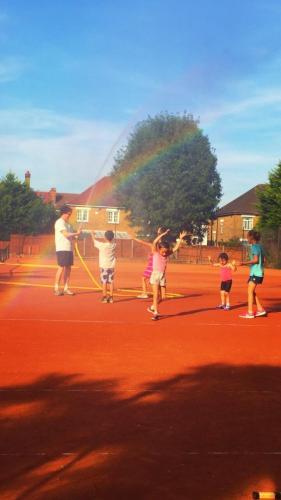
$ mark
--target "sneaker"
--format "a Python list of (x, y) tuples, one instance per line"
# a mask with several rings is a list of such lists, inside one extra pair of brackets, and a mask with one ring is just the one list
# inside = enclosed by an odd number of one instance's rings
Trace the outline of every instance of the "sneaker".
[(113, 297), (111, 296), (107, 298), (107, 302), (112, 304), (113, 302)]
[(54, 295), (57, 296), (62, 296), (63, 294), (63, 292), (58, 289), (55, 289), (54, 291)]
[(216, 306), (216, 309), (224, 309), (225, 307), (225, 305), (223, 304), (219, 304), (221, 305)]
[(224, 310), (230, 310), (231, 306), (230, 308), (230, 305), (226, 305), (224, 308)]
[(255, 316), (256, 317), (267, 316), (267, 312), (264, 310), (260, 311), (256, 311)]
[(154, 313), (153, 311), (153, 315), (151, 319), (154, 321), (157, 321), (159, 318), (159, 314), (158, 313)]
[(63, 295), (67, 295), (71, 296), (75, 295), (75, 293), (68, 289), (67, 289), (63, 291)]
[(147, 308), (147, 311), (153, 314), (155, 314), (155, 312), (153, 306), (151, 306)]
[(144, 293), (139, 295), (138, 294), (137, 298), (142, 299), (143, 299), (149, 298), (149, 295)]
[(255, 317), (256, 316), (252, 313), (247, 312), (241, 315), (239, 315), (240, 318), (247, 319), (254, 319)]
[(105, 295), (103, 298), (102, 296), (101, 302), (103, 303), (107, 303), (107, 298)]

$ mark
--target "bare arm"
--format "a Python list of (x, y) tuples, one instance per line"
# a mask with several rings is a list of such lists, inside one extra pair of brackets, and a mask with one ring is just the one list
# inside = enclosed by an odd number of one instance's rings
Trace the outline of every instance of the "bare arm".
[(232, 260), (228, 265), (228, 266), (231, 270), (235, 272), (237, 269), (236, 261), (234, 260)]
[(237, 271), (237, 267), (236, 260), (232, 260), (229, 264), (230, 269), (233, 271)]
[(188, 232), (184, 231), (179, 234), (179, 237), (175, 246), (172, 251), (172, 253), (175, 253), (179, 248), (182, 243), (184, 238), (187, 234), (187, 233)]
[(212, 258), (210, 257), (212, 256), (208, 256), (208, 260), (209, 264), (213, 266), (214, 267), (219, 267), (222, 265), (218, 262), (214, 262)]
[(157, 245), (163, 236), (164, 236), (169, 233), (170, 229), (168, 229), (164, 232), (159, 234), (155, 239), (152, 244), (152, 250), (153, 252), (157, 251)]
[(144, 240), (140, 240), (140, 239), (134, 237), (133, 239), (132, 237), (133, 240), (139, 243), (143, 244), (143, 245), (148, 247), (151, 248), (151, 243), (148, 242)]
[(76, 232), (69, 232), (65, 230), (62, 230), (61, 233), (68, 239), (72, 239), (79, 236), (81, 232), (81, 230), (79, 230)]
[(96, 246), (96, 243), (100, 243), (95, 239), (94, 233), (96, 232), (93, 230), (91, 231), (91, 235), (94, 246)]
[(254, 255), (253, 259), (248, 261), (241, 262), (240, 264), (241, 266), (248, 265), (257, 264), (259, 261), (259, 257), (258, 255)]

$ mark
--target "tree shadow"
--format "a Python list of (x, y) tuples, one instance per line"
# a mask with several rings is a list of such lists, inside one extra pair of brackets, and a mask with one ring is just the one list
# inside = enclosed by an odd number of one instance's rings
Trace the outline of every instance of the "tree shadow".
[(241, 492), (259, 478), (270, 478), (279, 488), (281, 483), (281, 441), (280, 424), (281, 402), (281, 368), (268, 366), (238, 366), (213, 364), (201, 367), (168, 379), (149, 384), (138, 392), (118, 392), (118, 380), (79, 381), (79, 375), (66, 376), (53, 374), (26, 385), (1, 388), (1, 455), (0, 496), (9, 498), (52, 499), (178, 499), (224, 500), (241, 497)]

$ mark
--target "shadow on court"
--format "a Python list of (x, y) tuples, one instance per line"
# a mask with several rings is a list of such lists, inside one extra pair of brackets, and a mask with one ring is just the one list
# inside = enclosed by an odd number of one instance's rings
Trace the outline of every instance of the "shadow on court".
[[(182, 311), (178, 313), (172, 314), (168, 314), (160, 315), (158, 319), (158, 321), (159, 321), (175, 317), (180, 317), (187, 316), (204, 312), (213, 311), (217, 310), (218, 314), (225, 314), (223, 315), (229, 314), (229, 311), (222, 311), (220, 310), (216, 307), (201, 307), (203, 308), (191, 309), (193, 310)], [(243, 302), (233, 306), (231, 306), (231, 310), (241, 309), (243, 307), (247, 306), (247, 302)]]
[(271, 313), (276, 313), (281, 311), (281, 299), (279, 298), (273, 298), (267, 299), (268, 306), (269, 304), (269, 307), (265, 308)]
[(259, 366), (208, 365), (163, 381), (149, 384), (140, 392), (117, 392), (117, 380), (79, 382), (79, 375), (68, 376), (50, 375), (26, 385), (1, 388), (1, 448), (0, 497), (53, 500), (58, 499), (182, 499), (223, 500), (241, 497), (241, 493), (259, 479), (268, 478), (281, 487), (281, 440), (280, 425), (281, 403), (281, 368), (263, 365)]

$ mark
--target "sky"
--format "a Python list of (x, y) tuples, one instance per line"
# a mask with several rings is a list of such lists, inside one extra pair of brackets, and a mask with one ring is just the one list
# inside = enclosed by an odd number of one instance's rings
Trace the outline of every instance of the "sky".
[(281, 49), (280, 38), (281, 0), (133, 0), (49, 0), (43, 3), (33, 0), (0, 0), (0, 178), (4, 177), (10, 170), (23, 180), (26, 169), (31, 172), (31, 184), (34, 189), (45, 190), (55, 187), (61, 192), (81, 192), (111, 170), (116, 153), (127, 141), (137, 122), (162, 111), (177, 113), (187, 112), (200, 119), (200, 127), (208, 137), (218, 159), (218, 170), (222, 178), (223, 196), (221, 204), (226, 203), (254, 186), (267, 180), (269, 171), (275, 167), (281, 158)]

